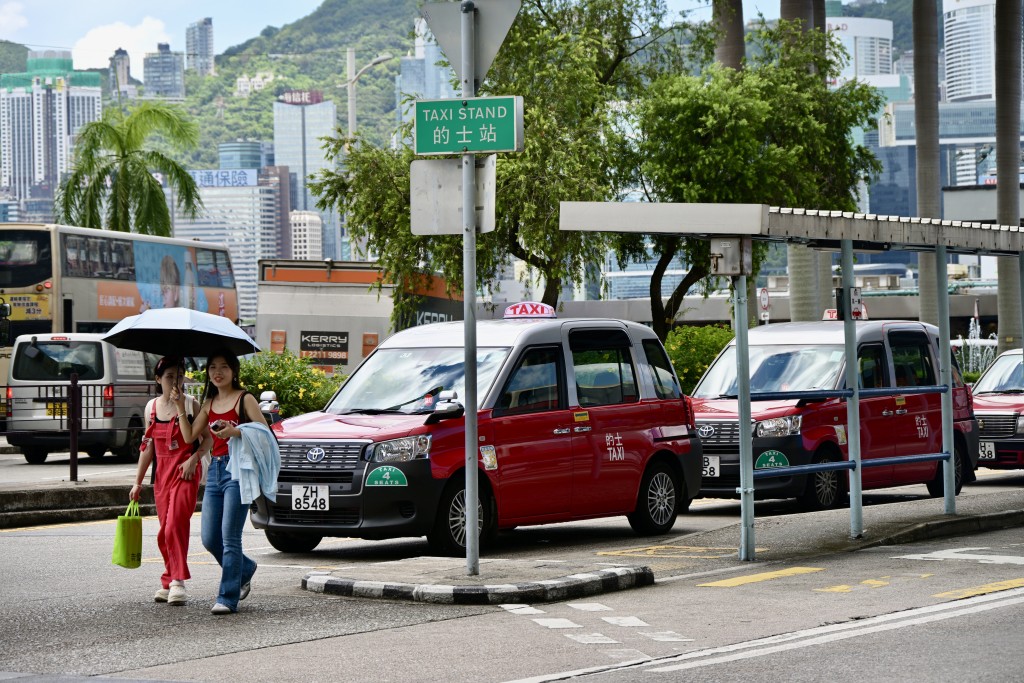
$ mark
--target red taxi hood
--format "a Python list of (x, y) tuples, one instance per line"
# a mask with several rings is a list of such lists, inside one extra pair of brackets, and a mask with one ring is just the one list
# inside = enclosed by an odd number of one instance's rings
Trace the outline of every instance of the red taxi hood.
[(973, 399), (973, 406), (976, 411), (1019, 412), (1024, 409), (1024, 394), (974, 394)]
[(287, 419), (273, 425), (273, 429), (279, 439), (368, 439), (376, 441), (383, 439), (407, 436), (415, 429), (422, 426), (427, 416), (390, 414), (366, 415), (357, 414), (337, 415), (320, 412), (315, 412)]
[[(695, 420), (721, 420), (738, 419), (737, 399), (701, 399), (693, 398), (692, 403)], [(801, 412), (797, 405), (797, 401), (791, 400), (787, 401), (758, 401), (751, 404), (751, 414), (753, 419), (760, 420), (791, 415)]]

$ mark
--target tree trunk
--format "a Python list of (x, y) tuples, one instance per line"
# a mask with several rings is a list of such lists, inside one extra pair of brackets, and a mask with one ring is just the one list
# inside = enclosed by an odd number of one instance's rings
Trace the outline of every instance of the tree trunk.
[[(938, 20), (936, 0), (913, 0), (913, 26), (915, 98), (917, 216), (929, 218), (941, 218), (941, 188), (939, 174), (938, 93)], [(937, 280), (940, 270), (933, 253), (921, 252), (918, 259), (919, 320), (934, 324), (938, 324)], [(945, 278), (945, 264), (941, 264), (941, 275)]]
[[(803, 245), (788, 244), (787, 251), (791, 321), (807, 321), (820, 319), (823, 311), (819, 310), (817, 253)], [(812, 0), (780, 0), (780, 18), (787, 21), (800, 20), (802, 30), (809, 31), (813, 24), (813, 9)]]
[(743, 9), (741, 0), (713, 0), (713, 16), (718, 35), (715, 53), (715, 59), (723, 65), (738, 70), (742, 68), (743, 60), (745, 53), (745, 46), (743, 22)]
[[(1021, 0), (1008, 0), (995, 3), (995, 60), (997, 197), (997, 223), (1016, 226), (1020, 224), (1019, 173), (1021, 156), (1019, 139), (1021, 86), (1022, 11)], [(1021, 347), (1022, 323), (1019, 258), (1005, 257), (997, 260), (998, 280), (998, 352)]]

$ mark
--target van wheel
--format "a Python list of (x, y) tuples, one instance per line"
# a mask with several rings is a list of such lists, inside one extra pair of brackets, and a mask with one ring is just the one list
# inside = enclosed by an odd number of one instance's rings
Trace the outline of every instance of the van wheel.
[[(964, 456), (960, 444), (955, 444), (953, 456), (955, 485), (955, 495), (959, 495), (963, 486), (964, 478)], [(926, 484), (929, 494), (933, 497), (943, 497), (945, 489), (944, 476), (944, 465), (940, 460), (935, 477)]]
[(28, 464), (43, 464), (47, 457), (48, 453), (45, 449), (34, 447), (28, 447), (22, 449), (24, 457)]
[[(818, 472), (808, 476), (804, 492), (798, 499), (800, 506), (807, 510), (819, 510), (830, 509), (838, 504), (843, 489), (840, 477), (841, 471), (833, 470), (832, 471)], [(812, 464), (822, 464), (836, 461), (836, 458), (824, 453), (818, 453), (812, 459)]]
[(657, 461), (649, 465), (642, 478), (635, 511), (627, 516), (630, 525), (638, 535), (655, 535), (667, 533), (675, 523), (680, 507), (679, 486), (672, 470), (663, 462)]
[[(439, 555), (456, 557), (466, 555), (466, 506), (465, 483), (458, 480), (458, 474), (446, 487), (441, 497), (434, 526), (427, 536), (431, 550)], [(478, 526), (481, 546), (489, 542), (496, 532), (496, 511), (493, 498), (484, 488), (480, 486), (478, 505)]]
[(322, 536), (300, 533), (291, 533), (270, 531), (264, 531), (269, 543), (278, 551), (288, 553), (303, 553), (310, 552), (315, 549), (322, 540)]
[(128, 425), (126, 441), (124, 445), (116, 450), (116, 454), (120, 459), (132, 462), (138, 462), (140, 455), (140, 451), (143, 435), (143, 425), (141, 419), (137, 416), (133, 416), (130, 420)]
[(106, 447), (102, 446), (91, 446), (86, 449), (86, 454), (92, 459), (98, 460), (102, 458), (107, 451)]

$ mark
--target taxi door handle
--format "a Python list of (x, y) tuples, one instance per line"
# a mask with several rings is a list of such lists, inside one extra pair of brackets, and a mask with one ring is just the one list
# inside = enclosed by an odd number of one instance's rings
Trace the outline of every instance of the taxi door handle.
[(589, 426), (578, 426), (573, 428), (574, 433), (579, 433), (590, 432), (592, 428)]
[(897, 409), (896, 412), (897, 415), (902, 415), (907, 414), (908, 410), (904, 408), (905, 409)]
[(895, 413), (891, 410), (886, 409), (882, 411), (882, 415), (885, 416), (891, 416)]
[(557, 428), (553, 430), (553, 434), (558, 435), (562, 435), (571, 433), (569, 428)]

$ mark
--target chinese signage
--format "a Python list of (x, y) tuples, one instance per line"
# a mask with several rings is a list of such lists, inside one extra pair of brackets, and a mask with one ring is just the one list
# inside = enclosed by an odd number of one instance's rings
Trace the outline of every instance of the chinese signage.
[(342, 365), (347, 364), (348, 356), (348, 340), (349, 336), (347, 332), (315, 332), (301, 331), (300, 336), (299, 356), (312, 359), (315, 364), (322, 365)]
[(303, 90), (289, 90), (283, 92), (279, 97), (279, 101), (289, 104), (298, 105), (318, 104), (323, 102), (323, 95), (322, 91)]
[(34, 320), (46, 320), (50, 318), (50, 294), (15, 294), (2, 297), (11, 307), (10, 319), (15, 321)]
[(433, 100), (420, 100), (415, 102), (414, 152), (419, 155), (494, 152), (514, 152), (523, 150), (523, 98), (519, 96)]
[(258, 182), (258, 169), (235, 169), (233, 170), (201, 170), (188, 172), (199, 188), (245, 187), (256, 186)]

